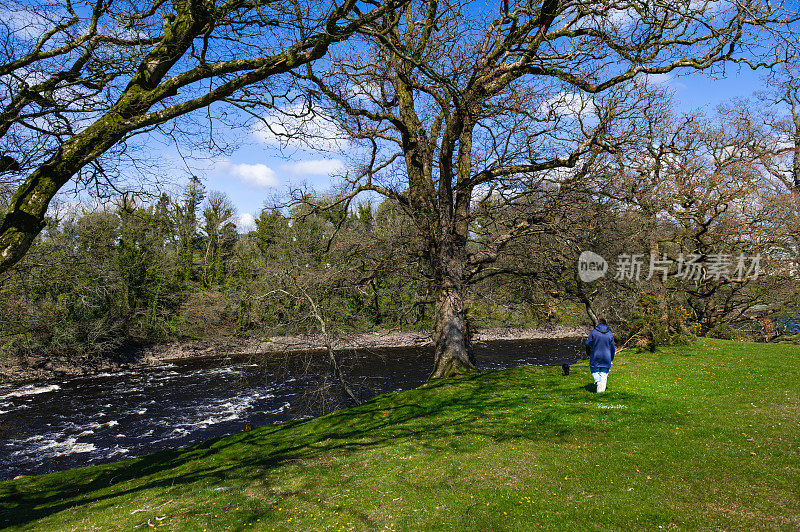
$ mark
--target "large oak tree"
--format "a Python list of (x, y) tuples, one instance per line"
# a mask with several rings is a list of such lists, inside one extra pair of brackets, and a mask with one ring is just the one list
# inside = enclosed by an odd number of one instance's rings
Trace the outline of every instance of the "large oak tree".
[(539, 229), (541, 211), (504, 220), (489, 237), (475, 231), (476, 216), (483, 216), (485, 204), (523, 206), (528, 191), (539, 190), (549, 182), (555, 191), (565, 179), (573, 181), (588, 173), (598, 152), (611, 150), (625, 134), (626, 117), (637, 107), (636, 99), (627, 96), (644, 77), (668, 74), (679, 69), (708, 69), (731, 60), (754, 67), (776, 61), (763, 52), (784, 15), (769, 2), (758, 0), (722, 1), (582, 0), (506, 1), (493, 5), (465, 0), (420, 0), (387, 12), (347, 49), (331, 55), (325, 65), (308, 69), (304, 78), (320, 96), (316, 116), (330, 116), (347, 135), (360, 142), (367, 154), (357, 171), (349, 175), (349, 196), (369, 190), (393, 199), (404, 208), (424, 242), (423, 252), (436, 293), (434, 328), (435, 360), (432, 378), (471, 371), (469, 328), (465, 297), (469, 285), (486, 271), (512, 239)]

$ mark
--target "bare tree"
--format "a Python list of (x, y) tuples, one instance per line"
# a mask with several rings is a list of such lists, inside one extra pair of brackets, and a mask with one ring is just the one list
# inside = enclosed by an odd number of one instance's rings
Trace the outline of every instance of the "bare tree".
[(333, 55), (327, 68), (308, 68), (304, 77), (321, 96), (317, 116), (330, 116), (347, 135), (359, 141), (368, 153), (362, 165), (350, 178), (347, 198), (368, 190), (396, 200), (408, 214), (425, 244), (424, 256), (436, 291), (433, 333), (436, 346), (433, 378), (471, 371), (468, 315), (463, 299), (471, 282), (492, 264), (513, 239), (540, 230), (540, 212), (522, 209), (490, 238), (474, 238), (475, 205), (495, 200), (507, 206), (524, 203), (528, 191), (585, 177), (600, 150), (611, 150), (624, 133), (625, 118), (638, 104), (626, 95), (637, 76), (666, 74), (680, 68), (705, 69), (725, 61), (770, 65), (778, 59), (763, 55), (757, 45), (764, 45), (784, 14), (767, 2), (752, 0), (731, 3), (626, 1), (620, 2), (581, 0), (503, 3), (492, 9), (479, 2), (423, 0), (390, 11), (369, 26), (364, 39)]
[(344, 40), (366, 22), (375, 20), (385, 7), (374, 1), (319, 2), (255, 0), (151, 0), (140, 2), (98, 0), (88, 3), (11, 1), (4, 3), (0, 39), (0, 172), (15, 191), (0, 221), (0, 273), (18, 261), (41, 230), (50, 199), (72, 178), (101, 179), (108, 174), (102, 156), (123, 151), (131, 136), (151, 130), (216, 102), (242, 97), (250, 90), (258, 90), (262, 99), (292, 92), (291, 88), (278, 83), (279, 76), (324, 56), (331, 44)]
[(774, 205), (778, 215), (776, 228), (782, 228), (781, 234), (783, 238), (782, 247), (792, 263), (792, 271), (796, 276), (800, 271), (800, 68), (798, 64), (798, 52), (795, 46), (784, 46), (783, 51), (785, 61), (770, 72), (766, 79), (767, 89), (757, 93), (757, 107), (742, 104), (733, 109), (751, 132), (753, 152), (760, 157), (765, 172), (764, 187), (764, 199)]

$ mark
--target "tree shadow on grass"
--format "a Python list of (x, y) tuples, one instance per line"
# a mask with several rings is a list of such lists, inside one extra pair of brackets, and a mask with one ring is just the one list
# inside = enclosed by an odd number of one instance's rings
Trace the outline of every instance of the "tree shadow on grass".
[[(525, 371), (511, 370), (503, 372), (487, 372), (429, 383), (415, 390), (379, 396), (364, 404), (317, 418), (290, 422), (214, 439), (184, 449), (165, 451), (123, 462), (73, 470), (50, 475), (0, 483), (0, 526), (21, 526), (67, 509), (114, 499), (120, 501), (148, 490), (180, 487), (209, 490), (215, 485), (234, 482), (244, 486), (255, 481), (269, 488), (271, 471), (284, 464), (307, 461), (327, 455), (341, 457), (366, 450), (401, 444), (430, 454), (474, 451), (484, 447), (487, 441), (563, 439), (577, 432), (595, 429), (588, 419), (596, 410), (595, 401), (572, 400), (570, 383), (540, 372), (534, 380)], [(645, 404), (646, 399), (633, 395), (623, 396), (618, 392), (613, 399)], [(364, 514), (354, 515), (365, 527), (375, 527)]]

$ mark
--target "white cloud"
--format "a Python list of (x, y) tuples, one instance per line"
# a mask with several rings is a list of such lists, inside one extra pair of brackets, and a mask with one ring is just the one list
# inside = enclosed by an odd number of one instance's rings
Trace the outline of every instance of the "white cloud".
[(242, 213), (236, 217), (235, 221), (237, 228), (237, 232), (242, 233), (246, 233), (256, 228), (255, 224), (255, 220), (253, 215), (249, 213)]
[(548, 99), (540, 105), (540, 112), (547, 115), (551, 111), (562, 116), (578, 116), (589, 112), (592, 108), (593, 99), (589, 96), (578, 93), (562, 91)]
[(301, 161), (289, 164), (282, 165), (282, 169), (287, 171), (296, 176), (311, 175), (331, 175), (344, 171), (345, 165), (340, 159), (315, 159), (311, 160)]
[[(704, 20), (712, 19), (725, 10), (736, 5), (730, 0), (690, 0), (689, 10), (703, 11), (699, 13), (693, 15)], [(620, 31), (624, 31), (629, 29), (641, 20), (641, 15), (632, 7), (628, 7), (623, 9), (609, 9), (606, 14), (606, 19), (612, 24), (614, 28)], [(652, 25), (656, 22), (650, 18), (646, 21), (648, 25)]]
[(644, 74), (643, 76), (645, 80), (648, 85), (662, 85), (669, 84), (674, 78), (673, 74), (667, 73), (660, 74)]
[(253, 164), (248, 164), (244, 163), (238, 164), (234, 164), (224, 158), (215, 162), (214, 167), (217, 173), (233, 177), (244, 183), (257, 188), (272, 188), (278, 185), (277, 177), (274, 171), (269, 167), (261, 163)]
[(351, 97), (361, 101), (377, 102), (381, 102), (381, 87), (376, 83), (358, 83), (350, 88)]
[(302, 105), (296, 105), (264, 115), (262, 122), (258, 122), (251, 129), (252, 134), (262, 143), (271, 146), (296, 148), (313, 151), (342, 152), (349, 146), (349, 140), (339, 132), (330, 117), (320, 110), (312, 109)]
[(623, 30), (634, 24), (634, 23), (639, 17), (638, 13), (633, 8), (623, 9), (624, 10), (613, 9), (609, 10), (607, 17), (614, 27), (620, 30)]
[[(36, 40), (55, 25), (50, 19), (57, 21), (65, 19), (58, 13), (48, 13), (49, 17), (47, 18), (31, 9), (12, 9), (4, 8), (0, 10), (0, 16), (6, 24), (15, 37), (27, 40)], [(51, 7), (55, 10), (55, 5)]]
[(674, 73), (663, 73), (659, 74), (640, 74), (635, 79), (637, 83), (641, 83), (643, 86), (658, 87), (669, 87), (673, 89), (682, 89), (687, 88), (685, 84), (678, 81)]

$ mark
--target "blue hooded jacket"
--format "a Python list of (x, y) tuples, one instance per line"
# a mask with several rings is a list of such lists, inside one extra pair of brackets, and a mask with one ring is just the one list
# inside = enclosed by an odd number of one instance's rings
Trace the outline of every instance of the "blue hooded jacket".
[(608, 326), (604, 324), (599, 324), (590, 333), (585, 343), (586, 349), (589, 355), (590, 367), (606, 368), (610, 368), (612, 362), (615, 354), (615, 347), (613, 335)]

